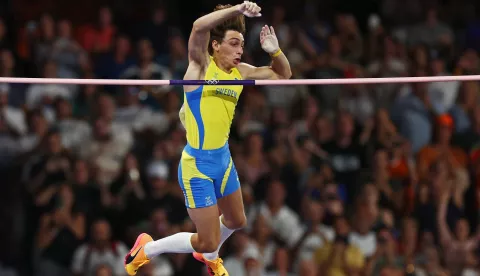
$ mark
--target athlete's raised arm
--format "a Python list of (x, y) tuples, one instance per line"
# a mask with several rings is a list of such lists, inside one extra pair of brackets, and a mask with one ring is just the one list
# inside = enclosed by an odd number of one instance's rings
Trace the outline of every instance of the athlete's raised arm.
[(260, 8), (254, 3), (246, 1), (243, 3), (224, 9), (217, 10), (201, 17), (194, 22), (188, 44), (188, 54), (190, 62), (194, 62), (202, 66), (206, 65), (209, 59), (208, 46), (210, 36), (209, 32), (216, 26), (231, 18), (242, 14), (253, 17), (256, 16), (260, 16)]
[(272, 62), (270, 66), (256, 67), (242, 62), (239, 66), (239, 69), (242, 75), (246, 79), (289, 79), (292, 75), (292, 74), (289, 62), (286, 56), (281, 50), (273, 27), (264, 26), (260, 34), (260, 41), (262, 49), (270, 55), (272, 59)]

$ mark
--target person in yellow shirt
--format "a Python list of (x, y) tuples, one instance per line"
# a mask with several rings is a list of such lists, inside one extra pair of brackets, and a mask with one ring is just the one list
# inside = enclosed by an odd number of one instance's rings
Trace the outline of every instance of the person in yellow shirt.
[(361, 275), (365, 266), (365, 257), (358, 247), (349, 243), (348, 239), (349, 227), (348, 223), (345, 217), (338, 217), (335, 221), (335, 228), (336, 236), (333, 242), (324, 243), (324, 246), (318, 249), (315, 254), (315, 260), (318, 266), (318, 270), (322, 276), (357, 276)]

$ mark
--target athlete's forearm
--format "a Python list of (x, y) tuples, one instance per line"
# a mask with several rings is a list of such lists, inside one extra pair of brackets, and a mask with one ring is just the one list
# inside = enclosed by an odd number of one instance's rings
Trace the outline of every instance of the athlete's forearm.
[(280, 52), (278, 56), (275, 56), (275, 54), (272, 55), (272, 62), (271, 66), (273, 71), (283, 79), (287, 79), (291, 78), (292, 74), (291, 69), (289, 62), (287, 58), (283, 52)]
[(193, 25), (193, 30), (200, 32), (207, 32), (209, 31), (218, 25), (231, 18), (236, 16), (241, 15), (237, 5), (228, 8), (212, 12), (201, 17), (196, 20)]

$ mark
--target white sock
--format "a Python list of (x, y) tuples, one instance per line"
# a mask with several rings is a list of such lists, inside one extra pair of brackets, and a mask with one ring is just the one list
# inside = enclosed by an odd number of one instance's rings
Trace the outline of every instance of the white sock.
[(235, 230), (232, 230), (228, 228), (222, 223), (221, 218), (223, 216), (220, 216), (220, 223), (221, 237), (219, 245), (216, 251), (211, 253), (204, 253), (203, 255), (206, 259), (210, 260), (214, 260), (218, 258), (218, 254), (220, 249), (223, 244), (230, 236)]
[(149, 259), (158, 255), (165, 253), (192, 253), (196, 251), (192, 248), (191, 239), (193, 233), (182, 232), (154, 241), (147, 243), (144, 248), (144, 252)]

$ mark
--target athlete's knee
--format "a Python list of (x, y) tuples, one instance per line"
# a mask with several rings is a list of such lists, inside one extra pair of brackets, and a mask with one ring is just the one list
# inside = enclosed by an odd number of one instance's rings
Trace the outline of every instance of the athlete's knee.
[(202, 253), (209, 253), (214, 252), (218, 249), (220, 242), (220, 235), (215, 235), (211, 233), (207, 235), (198, 235), (198, 238), (196, 246), (194, 248), (197, 252)]
[(237, 218), (233, 224), (234, 224), (234, 229), (241, 229), (246, 227), (247, 225), (247, 219), (245, 213), (241, 212), (243, 213)]
[(203, 239), (205, 240), (199, 239), (197, 246), (198, 247), (194, 249), (199, 253), (208, 253), (215, 252), (218, 248), (220, 242), (219, 239)]
[(242, 214), (239, 214), (233, 218), (229, 218), (223, 217), (223, 222), (226, 227), (233, 230), (241, 229), (246, 227), (247, 225), (247, 220), (246, 216), (244, 212), (240, 213)]

